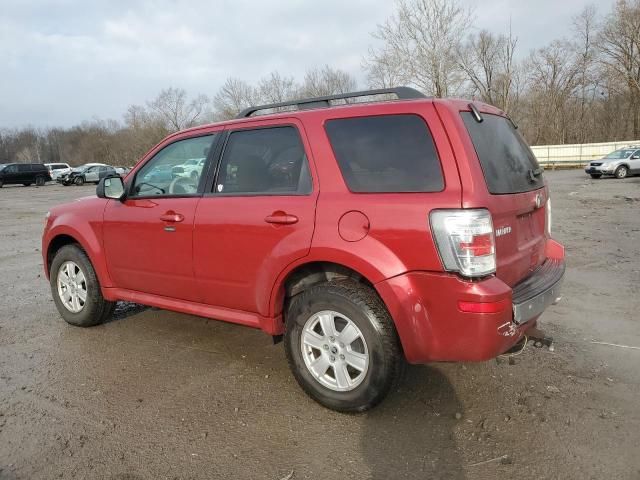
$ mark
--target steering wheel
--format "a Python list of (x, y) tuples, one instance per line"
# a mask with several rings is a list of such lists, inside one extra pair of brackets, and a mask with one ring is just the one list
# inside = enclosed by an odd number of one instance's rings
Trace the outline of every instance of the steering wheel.
[(198, 185), (193, 178), (183, 177), (175, 177), (169, 185), (168, 194), (185, 194), (196, 193)]

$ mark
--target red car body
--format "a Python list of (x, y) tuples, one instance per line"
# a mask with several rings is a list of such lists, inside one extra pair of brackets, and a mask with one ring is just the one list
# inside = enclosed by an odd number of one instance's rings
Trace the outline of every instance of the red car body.
[[(468, 101), (424, 99), (344, 106), (247, 118), (186, 130), (170, 136), (146, 154), (126, 177), (129, 182), (140, 168), (163, 147), (177, 140), (207, 133), (279, 125), (292, 125), (298, 130), (308, 159), (313, 186), (311, 195), (255, 196), (218, 196), (214, 193), (186, 198), (130, 199), (122, 201), (91, 197), (50, 209), (41, 247), (48, 276), (53, 253), (66, 243), (77, 242), (83, 247), (94, 267), (106, 300), (124, 300), (255, 327), (271, 335), (282, 335), (287, 282), (301, 271), (328, 264), (353, 271), (375, 288), (393, 318), (406, 359), (411, 363), (438, 361), (478, 361), (492, 358), (512, 347), (537, 320), (536, 316), (519, 325), (514, 323), (513, 290), (548, 261), (564, 262), (564, 248), (549, 237), (547, 225), (548, 186), (518, 194), (496, 195), (489, 193), (478, 157), (459, 113), (469, 111)], [(324, 127), (328, 120), (363, 116), (417, 114), (428, 124), (441, 164), (445, 187), (442, 191), (429, 193), (353, 193), (347, 187)], [(490, 211), (495, 229), (508, 225), (511, 233), (495, 237), (496, 272), (486, 277), (470, 280), (445, 270), (432, 234), (428, 216), (433, 209), (463, 209), (483, 208)], [(505, 116), (502, 111), (476, 102), (479, 113)], [(183, 219), (171, 235), (162, 232), (176, 214)]]

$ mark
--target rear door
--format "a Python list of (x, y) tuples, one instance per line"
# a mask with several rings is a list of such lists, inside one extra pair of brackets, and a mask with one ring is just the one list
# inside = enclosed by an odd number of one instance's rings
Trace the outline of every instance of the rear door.
[(209, 187), (198, 206), (195, 219), (194, 243), (195, 273), (201, 296), (206, 304), (268, 315), (268, 305), (274, 280), (289, 264), (307, 254), (311, 243), (314, 226), (315, 208), (318, 191), (311, 174), (310, 153), (301, 123), (294, 119), (286, 120), (253, 122), (227, 132), (215, 182), (209, 182)]
[(17, 183), (30, 183), (34, 181), (34, 176), (32, 172), (32, 168), (30, 164), (18, 164), (18, 170)]
[(545, 226), (548, 190), (538, 163), (531, 150), (508, 118), (496, 114), (482, 113), (482, 121), (478, 121), (471, 112), (460, 112), (464, 126), (469, 134), (473, 149), (467, 155), (476, 173), (471, 170), (474, 182), (478, 188), (473, 192), (463, 191), (463, 199), (472, 201), (475, 205), (488, 207), (492, 215), (496, 239), (497, 276), (511, 287), (524, 278), (545, 260), (546, 230)]

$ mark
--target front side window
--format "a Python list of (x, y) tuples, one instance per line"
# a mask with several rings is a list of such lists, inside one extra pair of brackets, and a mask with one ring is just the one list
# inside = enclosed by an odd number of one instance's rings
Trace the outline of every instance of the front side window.
[(349, 118), (329, 120), (326, 124), (325, 128), (345, 181), (350, 191), (361, 193), (421, 192), (436, 192), (444, 189), (444, 179), (433, 139), (424, 120), (415, 115), (407, 114)]
[(140, 197), (145, 196), (184, 195), (197, 194), (207, 156), (217, 134), (210, 135), (180, 140), (165, 147), (143, 166), (136, 174), (132, 188), (132, 195)]
[(224, 151), (216, 184), (216, 192), (224, 194), (263, 194), (268, 195), (307, 194), (311, 192), (312, 187), (306, 155), (296, 128), (289, 126), (237, 131), (231, 133)]

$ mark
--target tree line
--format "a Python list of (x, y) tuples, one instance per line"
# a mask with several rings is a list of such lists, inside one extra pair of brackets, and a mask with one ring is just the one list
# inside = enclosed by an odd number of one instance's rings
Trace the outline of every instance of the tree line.
[(190, 97), (184, 89), (171, 87), (163, 90), (153, 99), (143, 104), (130, 106), (120, 120), (92, 120), (71, 128), (25, 128), (0, 130), (0, 162), (67, 162), (74, 165), (90, 162), (131, 165), (151, 147), (169, 133), (199, 124), (231, 118), (248, 106), (352, 91), (364, 88), (384, 88), (401, 85), (413, 86), (428, 95), (439, 97), (455, 96), (477, 99), (496, 106), (511, 116), (529, 143), (536, 145), (608, 141), (640, 138), (640, 0), (615, 0), (609, 12), (601, 12), (591, 5), (574, 15), (565, 36), (529, 52), (519, 51), (517, 34), (508, 29), (503, 32), (473, 31), (474, 10), (463, 8), (456, 0), (396, 0), (394, 14), (372, 31), (374, 43), (361, 62), (366, 84), (360, 85), (352, 74), (328, 65), (308, 70), (301, 80), (276, 71), (252, 83), (238, 78), (228, 78), (214, 95), (198, 94)]

